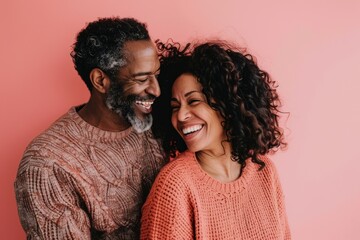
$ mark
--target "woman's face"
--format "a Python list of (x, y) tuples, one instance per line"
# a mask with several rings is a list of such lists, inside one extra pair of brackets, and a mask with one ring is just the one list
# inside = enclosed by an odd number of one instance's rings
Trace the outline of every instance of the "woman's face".
[(217, 151), (220, 147), (222, 150), (221, 141), (226, 139), (224, 130), (221, 124), (222, 120), (223, 120), (219, 113), (210, 107), (205, 96), (202, 92), (202, 86), (192, 74), (183, 74), (175, 80), (172, 89), (172, 97), (171, 101), (172, 113), (172, 117), (171, 121), (173, 126), (184, 140), (189, 150), (193, 152), (204, 151)]

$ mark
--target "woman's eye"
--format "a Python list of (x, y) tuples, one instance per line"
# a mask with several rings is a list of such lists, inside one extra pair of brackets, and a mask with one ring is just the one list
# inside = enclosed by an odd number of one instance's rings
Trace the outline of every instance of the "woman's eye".
[(195, 104), (199, 102), (201, 100), (196, 99), (192, 99), (188, 101), (188, 104), (192, 105), (190, 104)]
[(171, 106), (171, 109), (173, 112), (178, 110), (179, 108), (179, 106)]

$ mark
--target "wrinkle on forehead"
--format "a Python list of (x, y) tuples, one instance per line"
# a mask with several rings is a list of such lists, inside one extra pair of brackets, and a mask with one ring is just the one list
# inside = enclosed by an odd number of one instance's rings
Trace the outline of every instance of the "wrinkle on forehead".
[(140, 40), (142, 41), (134, 41), (126, 43), (124, 47), (124, 54), (127, 60), (127, 63), (122, 70), (132, 75), (139, 75), (139, 73), (144, 75), (156, 73), (160, 67), (160, 64), (157, 52), (153, 43), (150, 41)]
[(154, 44), (149, 40), (139, 40), (137, 41), (130, 41), (124, 44), (123, 51), (124, 56), (129, 60), (133, 60), (140, 57), (151, 57), (156, 56), (157, 59), (157, 52)]

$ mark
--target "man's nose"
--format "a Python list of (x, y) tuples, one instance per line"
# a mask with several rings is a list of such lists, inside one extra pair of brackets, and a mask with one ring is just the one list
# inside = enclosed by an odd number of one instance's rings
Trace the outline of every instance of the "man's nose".
[(150, 83), (146, 90), (147, 93), (152, 95), (156, 97), (159, 97), (161, 93), (158, 81), (156, 77), (154, 76), (152, 76), (150, 82)]

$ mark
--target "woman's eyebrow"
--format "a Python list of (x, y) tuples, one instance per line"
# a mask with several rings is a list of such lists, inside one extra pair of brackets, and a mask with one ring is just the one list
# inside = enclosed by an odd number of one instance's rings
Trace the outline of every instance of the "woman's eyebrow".
[[(194, 93), (198, 93), (202, 94), (202, 92), (201, 91), (193, 90), (194, 91), (190, 91), (184, 94), (186, 95), (183, 96), (188, 97), (190, 95), (192, 95)], [(173, 102), (171, 101), (178, 102), (180, 101), (176, 98), (170, 98), (172, 99), (169, 101)]]
[(178, 99), (174, 98), (171, 98), (170, 102), (179, 102)]
[(194, 90), (186, 93), (185, 94), (184, 96), (187, 97), (192, 94), (195, 93), (202, 93), (196, 90)]

